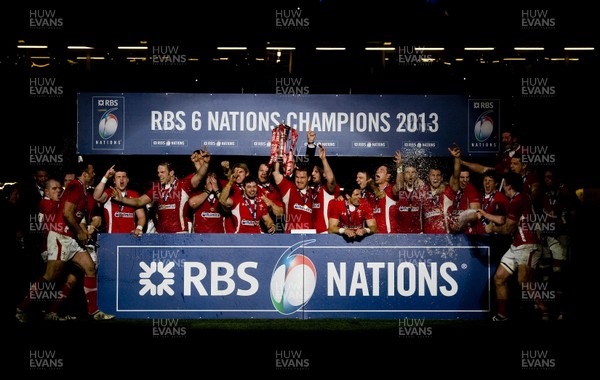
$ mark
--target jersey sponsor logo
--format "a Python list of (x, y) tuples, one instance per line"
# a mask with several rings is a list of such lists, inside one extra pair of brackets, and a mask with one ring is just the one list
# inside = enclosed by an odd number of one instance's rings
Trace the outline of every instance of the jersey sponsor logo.
[(220, 218), (221, 216), (221, 214), (216, 212), (202, 212), (201, 215), (202, 217), (207, 218)]
[(441, 215), (441, 210), (438, 209), (433, 211), (427, 212), (424, 214), (425, 218), (429, 218)]
[(415, 211), (415, 212), (419, 210), (418, 207), (404, 206), (399, 206), (398, 209), (398, 211), (403, 212), (411, 212)]
[(134, 213), (130, 212), (126, 212), (116, 211), (114, 214), (115, 217), (119, 218), (132, 218), (134, 217)]
[(312, 213), (312, 208), (311, 208), (306, 205), (302, 205), (295, 203), (293, 206), (294, 209), (303, 211), (308, 213)]
[(171, 210), (176, 208), (176, 205), (174, 204), (161, 204), (158, 206), (158, 210)]

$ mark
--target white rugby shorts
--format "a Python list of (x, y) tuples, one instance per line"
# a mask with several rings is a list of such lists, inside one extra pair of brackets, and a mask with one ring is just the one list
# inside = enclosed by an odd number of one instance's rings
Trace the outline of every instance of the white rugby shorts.
[(69, 261), (79, 252), (86, 251), (86, 249), (82, 248), (74, 238), (60, 234), (54, 231), (49, 231), (47, 239), (47, 251), (48, 253), (47, 260), (54, 260)]

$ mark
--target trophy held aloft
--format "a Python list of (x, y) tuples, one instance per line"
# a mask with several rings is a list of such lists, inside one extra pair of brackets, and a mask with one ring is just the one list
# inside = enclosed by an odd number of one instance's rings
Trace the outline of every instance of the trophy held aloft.
[(294, 168), (294, 151), (298, 136), (297, 131), (288, 125), (281, 123), (272, 130), (271, 155), (269, 166), (278, 161), (285, 171), (285, 175), (289, 177), (292, 173)]

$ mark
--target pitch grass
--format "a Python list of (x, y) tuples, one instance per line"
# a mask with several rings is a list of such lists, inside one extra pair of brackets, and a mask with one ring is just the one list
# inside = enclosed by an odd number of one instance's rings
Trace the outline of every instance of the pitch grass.
[[(194, 330), (230, 330), (265, 331), (274, 330), (297, 331), (391, 331), (397, 330), (400, 320), (394, 319), (305, 319), (188, 319), (179, 319), (182, 325)], [(433, 327), (446, 328), (473, 328), (479, 326), (489, 326), (489, 321), (479, 320), (456, 320), (424, 320), (425, 325)], [(118, 319), (110, 322), (121, 325), (134, 327), (152, 326), (153, 319)]]
[[(180, 319), (180, 322), (191, 329), (204, 330), (285, 330), (292, 331), (297, 330), (302, 331), (337, 330), (341, 331), (356, 330), (384, 330), (397, 328), (398, 324), (398, 320), (376, 320), (354, 319), (312, 319), (308, 320), (296, 319)], [(123, 324), (132, 324), (137, 326), (152, 325), (152, 319), (144, 320), (134, 319), (136, 320), (119, 319), (114, 321)]]

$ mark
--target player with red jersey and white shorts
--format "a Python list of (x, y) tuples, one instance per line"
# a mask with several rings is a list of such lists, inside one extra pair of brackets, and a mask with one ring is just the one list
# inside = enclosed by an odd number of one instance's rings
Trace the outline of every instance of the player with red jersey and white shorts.
[[(84, 274), (83, 286), (87, 302), (88, 315), (94, 320), (104, 320), (113, 319), (114, 315), (107, 314), (99, 310), (97, 303), (97, 267), (89, 252), (85, 247), (92, 236), (88, 229), (81, 225), (82, 220), (92, 220), (90, 205), (94, 203), (93, 198), (87, 191), (88, 187), (93, 184), (95, 176), (94, 165), (81, 162), (78, 169), (79, 177), (68, 184), (61, 197), (55, 223), (50, 224), (47, 239), (47, 248), (48, 254), (45, 273), (42, 277), (33, 283), (27, 295), (18, 307), (16, 316), (19, 321), (26, 321), (28, 310), (31, 304), (31, 300), (41, 291), (50, 287), (47, 283), (56, 283), (62, 273), (67, 262), (71, 261), (83, 270)], [(70, 289), (64, 288), (52, 293), (65, 299)]]

